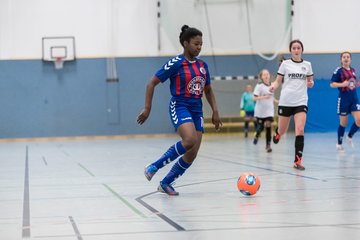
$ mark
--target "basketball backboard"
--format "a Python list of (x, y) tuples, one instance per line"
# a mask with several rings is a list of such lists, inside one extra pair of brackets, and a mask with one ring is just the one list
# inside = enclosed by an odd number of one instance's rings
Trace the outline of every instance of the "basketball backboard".
[(57, 59), (61, 59), (64, 61), (72, 61), (76, 59), (75, 52), (75, 38), (71, 36), (67, 37), (43, 37), (42, 40), (42, 59), (45, 61), (56, 61)]

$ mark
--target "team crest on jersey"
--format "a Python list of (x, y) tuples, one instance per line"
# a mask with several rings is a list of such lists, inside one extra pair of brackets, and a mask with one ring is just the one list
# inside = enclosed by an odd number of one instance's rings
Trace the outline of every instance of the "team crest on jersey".
[(200, 95), (202, 94), (205, 84), (205, 80), (204, 78), (200, 76), (196, 76), (188, 83), (187, 88), (188, 90), (191, 94)]
[(200, 67), (200, 71), (202, 74), (206, 74), (206, 69), (202, 67)]
[(351, 90), (355, 89), (356, 87), (356, 80), (353, 78), (351, 78), (348, 80), (349, 82), (348, 88)]
[(304, 66), (302, 66), (301, 69), (303, 72), (306, 72), (306, 67)]

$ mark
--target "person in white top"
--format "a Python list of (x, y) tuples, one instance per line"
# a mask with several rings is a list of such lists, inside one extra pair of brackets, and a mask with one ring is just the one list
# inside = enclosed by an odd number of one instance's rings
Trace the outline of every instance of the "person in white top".
[(273, 141), (276, 145), (279, 141), (281, 136), (287, 132), (291, 116), (294, 116), (295, 128), (295, 158), (293, 167), (299, 170), (305, 170), (305, 168), (302, 164), (302, 159), (304, 144), (304, 131), (308, 109), (307, 105), (308, 99), (307, 89), (314, 87), (313, 74), (311, 63), (302, 59), (302, 54), (304, 50), (303, 43), (299, 40), (294, 40), (290, 42), (289, 49), (292, 58), (282, 62), (279, 68), (276, 79), (272, 84), (269, 90), (273, 93), (283, 81), (283, 84), (280, 95), (278, 111), (279, 118), (278, 123), (278, 127), (273, 138)]
[(255, 116), (257, 120), (257, 127), (255, 137), (253, 142), (256, 146), (261, 133), (265, 126), (266, 134), (266, 152), (272, 152), (271, 145), (271, 125), (274, 120), (274, 94), (269, 91), (269, 88), (271, 84), (270, 81), (271, 76), (269, 71), (266, 69), (262, 69), (259, 74), (259, 78), (261, 81), (255, 86), (253, 99), (256, 101), (255, 110)]

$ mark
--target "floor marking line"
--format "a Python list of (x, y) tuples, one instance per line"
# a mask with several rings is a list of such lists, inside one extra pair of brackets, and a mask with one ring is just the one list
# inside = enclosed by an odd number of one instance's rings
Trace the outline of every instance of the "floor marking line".
[(44, 156), (42, 156), (42, 159), (45, 165), (47, 166), (48, 165), (46, 160)]
[[(143, 218), (146, 218), (146, 215), (144, 214), (129, 202), (114, 190), (109, 186), (106, 184), (102, 183), (102, 185), (116, 197), (128, 207), (134, 212), (138, 215)], [(94, 174), (83, 165), (80, 163), (77, 164), (90, 175), (93, 177), (96, 177), (95, 174)]]
[(151, 206), (141, 199), (144, 197), (153, 194), (157, 192), (153, 192), (148, 194), (136, 198), (136, 202), (137, 201), (142, 205), (153, 213), (157, 215), (160, 218), (173, 227), (178, 231), (185, 231), (187, 230), (172, 220), (162, 213), (161, 213)]
[(24, 191), (23, 210), (23, 214), (22, 233), (22, 237), (25, 238), (29, 238), (31, 237), (30, 220), (30, 210), (29, 191), (29, 167), (28, 160), (29, 162), (28, 151), (28, 146), (26, 146), (25, 161), (25, 172), (24, 187)]
[(95, 177), (95, 175), (93, 173), (80, 163), (77, 164), (90, 175), (93, 177)]
[(71, 223), (73, 228), (78, 240), (83, 240), (83, 239), (75, 222), (72, 216), (69, 216), (69, 219)]
[(146, 218), (146, 215), (139, 210), (135, 207), (129, 202), (114, 190), (109, 186), (108, 185), (103, 183), (102, 185), (115, 196), (121, 201), (134, 212), (138, 215), (143, 218)]
[(240, 162), (236, 162), (229, 160), (225, 160), (217, 158), (212, 156), (208, 156), (201, 154), (202, 155), (207, 158), (210, 159), (215, 160), (213, 161), (225, 162), (238, 165), (246, 166), (255, 168), (279, 173), (286, 174), (303, 178), (320, 181), (327, 182), (326, 180), (313, 177), (305, 176), (300, 174), (283, 171), (273, 169), (264, 167), (261, 167), (249, 164), (245, 164)]

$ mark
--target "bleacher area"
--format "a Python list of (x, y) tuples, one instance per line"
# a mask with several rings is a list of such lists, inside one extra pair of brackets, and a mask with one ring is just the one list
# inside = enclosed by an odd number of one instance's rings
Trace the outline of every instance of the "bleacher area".
[[(244, 117), (236, 116), (224, 116), (226, 117), (221, 117), (221, 119), (223, 123), (223, 125), (221, 129), (221, 133), (234, 133), (238, 132), (239, 133), (243, 133), (244, 123)], [(216, 131), (211, 121), (211, 117), (206, 117), (208, 118), (204, 118), (204, 129), (205, 133), (215, 133)], [(253, 123), (249, 122), (249, 132), (253, 132), (255, 131)], [(273, 125), (274, 128), (277, 124), (277, 116), (275, 116), (275, 119), (272, 125)]]

